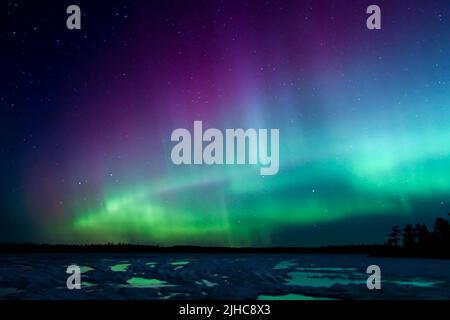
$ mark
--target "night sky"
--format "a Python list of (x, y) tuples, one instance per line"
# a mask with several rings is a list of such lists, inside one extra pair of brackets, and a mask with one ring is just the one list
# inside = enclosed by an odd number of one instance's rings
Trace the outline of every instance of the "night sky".
[[(184, 244), (250, 246), (382, 243), (393, 224), (429, 222), (450, 210), (450, 1), (344, 1), (264, 0), (182, 1), (16, 1), (0, 0), (0, 241), (66, 243), (136, 242), (165, 245)], [(276, 176), (260, 176), (258, 166), (175, 166), (170, 160), (172, 131), (177, 128), (192, 128), (194, 120), (202, 120), (204, 128), (280, 128), (280, 170)], [(382, 9), (382, 31), (366, 29), (366, 7), (377, 3)], [(66, 7), (78, 3), (82, 12), (82, 30), (69, 31), (66, 27)]]

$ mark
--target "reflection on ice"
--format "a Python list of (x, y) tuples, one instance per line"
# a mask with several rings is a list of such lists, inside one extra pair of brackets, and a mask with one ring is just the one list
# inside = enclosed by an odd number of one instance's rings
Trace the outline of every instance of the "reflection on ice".
[(81, 266), (80, 269), (81, 273), (84, 273), (95, 270), (95, 269), (88, 266)]
[(280, 261), (274, 268), (275, 270), (288, 269), (289, 269), (296, 266), (298, 264), (290, 260), (283, 260), (285, 261)]
[(96, 286), (97, 285), (86, 281), (82, 281), (81, 284), (81, 288), (90, 287)]
[(287, 274), (290, 278), (286, 284), (293, 285), (315, 287), (330, 287), (336, 284), (346, 285), (351, 284), (365, 284), (367, 279), (352, 279), (346, 274), (315, 272), (291, 272)]
[(182, 295), (188, 296), (188, 294), (178, 293), (171, 293), (165, 296), (163, 296), (159, 299), (164, 300), (168, 300), (174, 297)]
[(111, 265), (110, 269), (115, 272), (122, 272), (127, 271), (127, 270), (130, 265), (131, 264), (117, 264), (112, 266)]
[(176, 261), (169, 263), (174, 266), (182, 266), (186, 265), (190, 263), (190, 261)]
[(209, 281), (205, 279), (202, 279), (199, 281), (194, 282), (199, 285), (205, 285), (207, 287), (213, 287), (218, 285), (219, 284), (215, 283)]
[(398, 285), (407, 286), (426, 287), (433, 287), (439, 284), (439, 282), (426, 280), (418, 279), (413, 279), (415, 280), (407, 281), (394, 281), (393, 283), (397, 284)]
[(138, 277), (132, 277), (131, 279), (127, 280), (128, 285), (135, 288), (155, 288), (168, 287), (173, 286), (164, 281), (157, 279), (149, 279)]

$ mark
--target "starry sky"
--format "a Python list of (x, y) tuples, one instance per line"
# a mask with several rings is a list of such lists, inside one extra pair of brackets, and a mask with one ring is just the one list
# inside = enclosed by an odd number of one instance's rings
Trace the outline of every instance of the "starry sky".
[[(169, 245), (182, 244), (237, 246), (311, 246), (333, 244), (382, 243), (393, 224), (432, 222), (435, 217), (450, 212), (450, 6), (447, 0), (377, 1), (322, 0), (122, 1), (0, 1), (0, 241), (64, 243), (123, 242)], [(202, 120), (204, 128), (278, 128), (280, 132), (280, 170), (275, 176), (260, 176), (258, 166), (175, 166), (169, 157), (174, 144), (169, 137), (175, 128), (192, 128), (194, 120)], [(366, 29), (366, 8), (376, 2), (382, 9), (382, 31)], [(71, 31), (66, 28), (66, 7), (78, 3), (82, 12), (82, 30)]]

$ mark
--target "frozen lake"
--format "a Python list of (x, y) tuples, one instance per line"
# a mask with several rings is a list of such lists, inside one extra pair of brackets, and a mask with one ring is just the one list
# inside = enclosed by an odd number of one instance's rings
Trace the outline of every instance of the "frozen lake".
[[(371, 258), (361, 255), (335, 254), (66, 254), (25, 254), (23, 255), (0, 255), (0, 299), (180, 299), (300, 299), (305, 300), (328, 299), (450, 299), (450, 260)], [(82, 288), (78, 290), (67, 290), (65, 281), (69, 275), (65, 273), (67, 266), (75, 264), (81, 267)], [(367, 277), (366, 267), (374, 264), (380, 266), (382, 275), (382, 290), (368, 290), (366, 284)]]

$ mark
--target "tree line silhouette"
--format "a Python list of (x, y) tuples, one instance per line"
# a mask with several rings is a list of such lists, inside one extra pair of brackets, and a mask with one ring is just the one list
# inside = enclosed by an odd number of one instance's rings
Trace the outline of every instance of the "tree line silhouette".
[(403, 255), (413, 256), (440, 257), (444, 258), (450, 256), (450, 224), (448, 220), (441, 217), (435, 219), (432, 231), (428, 229), (427, 225), (423, 224), (408, 224), (402, 228), (397, 225), (393, 226), (392, 230), (388, 237), (386, 244), (390, 248), (395, 250)]
[(450, 259), (450, 224), (448, 220), (438, 216), (431, 231), (426, 224), (408, 224), (402, 228), (395, 224), (385, 244), (361, 244), (336, 246), (336, 245), (317, 247), (222, 247), (180, 246), (173, 246), (167, 247), (156, 245), (117, 243), (95, 244), (48, 244), (26, 243), (0, 243), (0, 254), (8, 253), (12, 254), (27, 253), (149, 253), (264, 253), (318, 253), (341, 254), (366, 254), (379, 257), (406, 257)]

